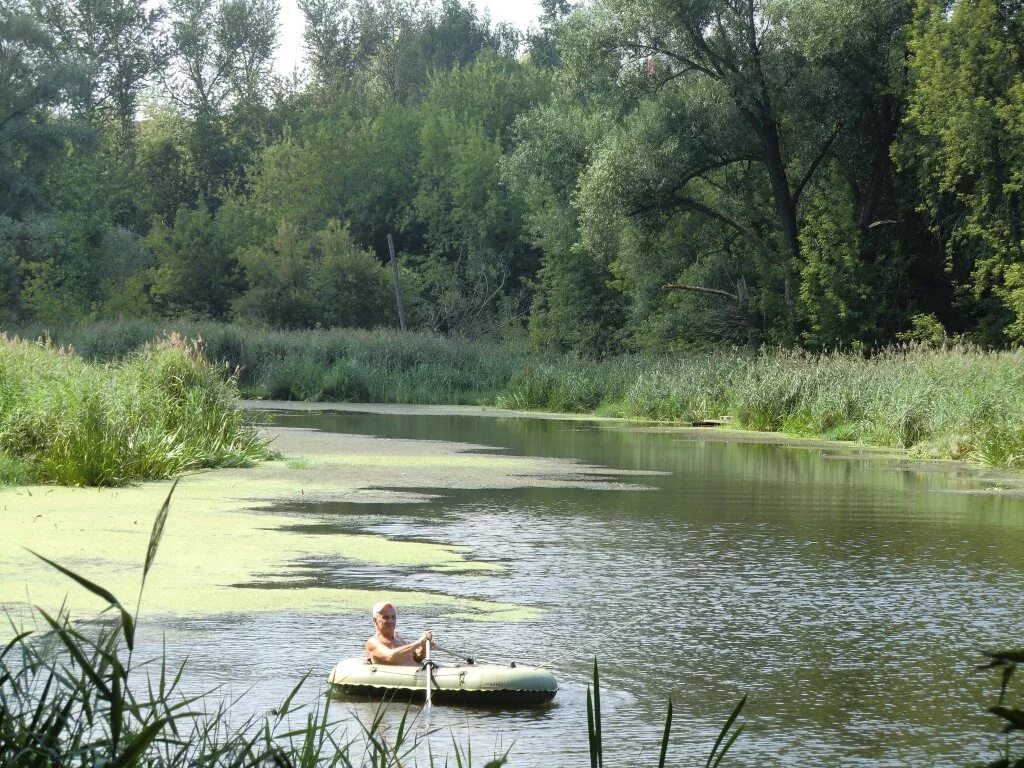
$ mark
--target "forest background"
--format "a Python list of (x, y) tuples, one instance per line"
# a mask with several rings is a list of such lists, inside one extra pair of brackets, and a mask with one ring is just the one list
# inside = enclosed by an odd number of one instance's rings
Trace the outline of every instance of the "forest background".
[(283, 329), (396, 326), (397, 318), (387, 265), (389, 232), (398, 246), (402, 287), (412, 328), (479, 338), (528, 339), (535, 348), (592, 357), (737, 345), (867, 350), (903, 339), (942, 344), (952, 336), (997, 349), (1024, 341), (1024, 256), (1021, 227), (1024, 160), (1024, 13), (1018, 4), (983, 0), (844, 0), (599, 0), (573, 8), (563, 0), (545, 0), (538, 24), (527, 33), (496, 24), (458, 0), (301, 0), (308, 71), (285, 77), (273, 72), (279, 8), (274, 0), (4, 0), (0, 13), (0, 324), (7, 327), (116, 318), (227, 319)]

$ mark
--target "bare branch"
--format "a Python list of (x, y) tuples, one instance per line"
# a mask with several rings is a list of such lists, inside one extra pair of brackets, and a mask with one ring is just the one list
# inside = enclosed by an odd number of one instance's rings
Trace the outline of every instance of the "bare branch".
[(793, 205), (796, 206), (803, 191), (806, 186), (827, 154), (832, 145), (838, 137), (844, 126), (843, 121), (839, 121), (830, 137), (824, 143), (817, 156), (811, 164), (804, 176), (798, 184), (793, 193)]
[(696, 292), (711, 295), (729, 300), (737, 304), (741, 304), (741, 300), (739, 296), (722, 290), (700, 286), (685, 284), (676, 284), (670, 283), (662, 286), (663, 291)]

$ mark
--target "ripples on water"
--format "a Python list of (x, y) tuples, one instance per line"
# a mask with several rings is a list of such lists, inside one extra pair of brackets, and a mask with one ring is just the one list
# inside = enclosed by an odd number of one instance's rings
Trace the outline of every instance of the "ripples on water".
[[(544, 620), (513, 625), (465, 622), (403, 611), (399, 623), (410, 635), (429, 623), (442, 645), (473, 654), (479, 659), (539, 663), (551, 659), (561, 688), (553, 706), (533, 711), (484, 711), (437, 707), (415, 727), (442, 730), (430, 743), (440, 765), (454, 740), (471, 741), (476, 763), (512, 745), (513, 766), (587, 764), (585, 697), (593, 656), (601, 664), (607, 763), (655, 765), (667, 697), (675, 703), (672, 754), (683, 764), (701, 764), (721, 724), (743, 692), (749, 694), (747, 729), (734, 748), (735, 764), (952, 765), (992, 758), (1000, 741), (980, 706), (992, 699), (994, 677), (971, 672), (979, 649), (1020, 645), (1024, 626), (1019, 608), (1024, 579), (1024, 502), (1002, 497), (945, 493), (979, 486), (974, 476), (900, 469), (890, 460), (829, 460), (813, 449), (683, 440), (674, 436), (528, 420), (345, 414), (281, 416), (279, 424), (385, 436), (453, 440), (500, 446), (515, 454), (569, 457), (615, 469), (659, 471), (636, 479), (653, 490), (536, 489), (451, 491), (422, 505), (310, 505), (307, 531), (327, 536), (355, 532), (473, 546), (471, 558), (504, 564), (500, 573), (450, 574), (340, 562), (296, 563), (297, 582), (380, 589), (422, 590), (540, 607)], [(171, 655), (189, 653), (191, 685), (224, 684), (228, 694), (242, 694), (245, 714), (274, 707), (308, 668), (319, 683), (336, 659), (358, 654), (371, 629), (368, 617), (273, 615), (242, 619), (205, 619), (149, 627), (166, 634)], [(331, 716), (370, 720), (374, 705), (334, 700)], [(385, 720), (394, 729), (402, 711), (396, 706)]]

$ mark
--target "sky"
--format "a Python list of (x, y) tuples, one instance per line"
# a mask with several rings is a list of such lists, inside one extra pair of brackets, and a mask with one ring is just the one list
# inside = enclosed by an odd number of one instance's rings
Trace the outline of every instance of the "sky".
[[(303, 65), (303, 45), (302, 40), (303, 24), (302, 17), (295, 0), (281, 0), (280, 32), (279, 43), (276, 60), (278, 72), (284, 74), (292, 72), (295, 67)], [(475, 4), (479, 13), (489, 9), (492, 23), (509, 22), (523, 30), (535, 23), (540, 14), (540, 0), (476, 0)]]

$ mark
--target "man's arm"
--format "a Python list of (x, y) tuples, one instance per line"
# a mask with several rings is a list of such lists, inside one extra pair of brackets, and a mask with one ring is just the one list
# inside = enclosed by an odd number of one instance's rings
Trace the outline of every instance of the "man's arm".
[(428, 629), (418, 640), (392, 648), (385, 645), (376, 637), (370, 638), (366, 644), (366, 655), (371, 662), (381, 664), (393, 664), (411, 656), (416, 661), (418, 656), (422, 657), (425, 653), (425, 643), (433, 637)]

